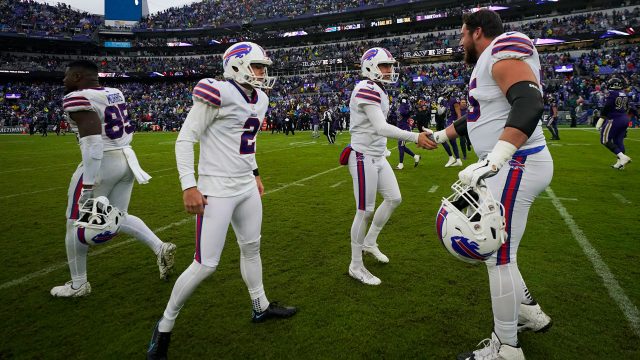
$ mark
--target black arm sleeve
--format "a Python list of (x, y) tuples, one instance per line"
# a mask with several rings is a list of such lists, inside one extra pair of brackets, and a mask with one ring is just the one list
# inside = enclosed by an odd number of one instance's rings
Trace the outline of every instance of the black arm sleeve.
[(467, 115), (465, 115), (454, 121), (453, 125), (459, 137), (466, 136), (467, 134)]
[(542, 96), (536, 83), (528, 81), (521, 81), (511, 86), (508, 90), (506, 98), (511, 106), (511, 110), (508, 118), (505, 127), (512, 127), (520, 130), (530, 138), (536, 128), (544, 109)]

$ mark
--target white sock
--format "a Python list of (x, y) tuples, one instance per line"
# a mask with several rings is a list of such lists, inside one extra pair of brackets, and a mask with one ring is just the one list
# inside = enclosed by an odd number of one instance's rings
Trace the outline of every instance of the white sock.
[(160, 332), (171, 332), (174, 326), (175, 321), (182, 307), (198, 286), (202, 281), (214, 273), (216, 268), (205, 266), (193, 260), (191, 265), (181, 274), (174, 285), (169, 301), (164, 312), (163, 316), (158, 325)]
[(362, 253), (362, 248), (364, 241), (366, 233), (368, 222), (372, 215), (372, 211), (367, 211), (357, 210), (351, 229), (351, 245), (352, 253), (351, 266), (363, 266)]
[(72, 288), (77, 289), (89, 280), (87, 279), (86, 260), (89, 246), (81, 243), (77, 238), (76, 230), (73, 224), (76, 221), (68, 219), (66, 223), (66, 227), (65, 244), (72, 283)]
[(400, 198), (391, 200), (386, 198), (380, 205), (376, 211), (373, 217), (372, 223), (367, 234), (364, 239), (364, 246), (369, 247), (373, 247), (377, 246), (377, 238), (382, 229), (389, 219), (396, 207), (401, 203), (402, 199)]
[(252, 307), (255, 312), (264, 312), (269, 307), (269, 302), (265, 294), (262, 277), (262, 266), (260, 254), (260, 239), (253, 242), (239, 245), (241, 254), (240, 261), (240, 268), (242, 277), (248, 289), (250, 297), (252, 301)]
[(131, 236), (132, 236), (146, 245), (153, 250), (154, 254), (158, 254), (161, 249), (163, 243), (148, 227), (140, 218), (130, 214), (126, 214), (122, 220), (120, 231)]
[(515, 263), (511, 263), (503, 265), (487, 265), (489, 276), (491, 297), (494, 320), (494, 331), (502, 343), (513, 346), (517, 346), (517, 327), (519, 307), (522, 296), (522, 279)]

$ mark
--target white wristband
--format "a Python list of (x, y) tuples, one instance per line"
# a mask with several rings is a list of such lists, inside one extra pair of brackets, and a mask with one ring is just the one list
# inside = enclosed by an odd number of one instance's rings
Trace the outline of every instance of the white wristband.
[(496, 144), (491, 152), (487, 155), (487, 159), (491, 164), (496, 166), (498, 171), (509, 159), (511, 159), (517, 150), (516, 146), (508, 142), (503, 140), (499, 140)]

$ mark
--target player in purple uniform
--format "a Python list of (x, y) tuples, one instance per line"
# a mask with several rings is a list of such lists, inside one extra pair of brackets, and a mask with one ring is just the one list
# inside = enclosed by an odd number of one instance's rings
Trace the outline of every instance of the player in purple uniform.
[[(467, 151), (471, 151), (471, 142), (468, 136), (468, 134), (463, 135), (465, 136), (460, 136), (460, 144), (462, 151), (463, 155), (463, 159), (466, 160), (467, 156)], [(468, 103), (466, 99), (461, 97), (460, 102), (460, 111), (461, 117), (466, 117), (466, 116), (468, 112)]]
[[(458, 119), (462, 116), (460, 109), (460, 102), (459, 97), (454, 94), (453, 90), (449, 90), (448, 95), (449, 99), (447, 101), (448, 113), (448, 117), (446, 122), (446, 126), (452, 125), (454, 121)], [(449, 142), (456, 160), (451, 166), (461, 166), (462, 164), (460, 157), (456, 138), (449, 140)], [(464, 158), (466, 159), (466, 149), (463, 149)]]
[[(447, 116), (448, 102), (445, 97), (440, 97), (437, 100), (435, 120), (436, 118), (436, 128), (438, 131), (446, 129), (447, 124)], [(451, 152), (451, 148), (447, 142), (442, 143), (444, 149), (450, 158), (444, 167), (458, 166), (462, 166), (462, 162), (459, 158), (459, 154), (456, 145), (455, 154)]]
[(557, 100), (550, 97), (549, 119), (546, 126), (552, 135), (551, 140), (560, 140), (559, 135), (557, 124), (558, 122), (558, 113)]
[(608, 81), (608, 88), (609, 92), (604, 106), (601, 112), (601, 116), (596, 125), (596, 129), (600, 130), (600, 142), (608, 149), (616, 155), (617, 161), (612, 167), (619, 170), (623, 169), (627, 163), (631, 162), (631, 158), (625, 154), (624, 138), (628, 125), (629, 121), (627, 113), (628, 111), (628, 99), (627, 94), (623, 91), (624, 85), (622, 80), (614, 77)]
[[(409, 123), (411, 112), (411, 107), (409, 103), (406, 98), (402, 98), (398, 107), (398, 118), (397, 127), (403, 130), (411, 131), (411, 126)], [(404, 154), (406, 153), (414, 158), (414, 167), (417, 167), (421, 158), (421, 156), (414, 153), (406, 146), (406, 141), (398, 139), (399, 163), (396, 167), (397, 170), (402, 170), (404, 166), (403, 164), (404, 158)]]

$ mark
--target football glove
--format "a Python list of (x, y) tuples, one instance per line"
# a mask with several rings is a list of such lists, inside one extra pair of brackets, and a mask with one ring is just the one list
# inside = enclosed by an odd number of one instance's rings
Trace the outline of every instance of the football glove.
[(82, 188), (80, 196), (78, 200), (78, 204), (81, 209), (82, 207), (86, 201), (94, 197), (93, 194), (93, 189)]
[(481, 180), (491, 177), (497, 174), (502, 167), (513, 155), (517, 149), (513, 144), (500, 139), (491, 152), (483, 159), (467, 167), (458, 174), (460, 180), (463, 184), (476, 187)]
[(595, 127), (597, 131), (601, 130), (602, 126), (603, 122), (604, 124), (605, 119), (603, 118), (599, 118), (599, 120), (597, 122)]

